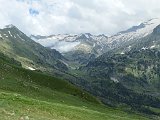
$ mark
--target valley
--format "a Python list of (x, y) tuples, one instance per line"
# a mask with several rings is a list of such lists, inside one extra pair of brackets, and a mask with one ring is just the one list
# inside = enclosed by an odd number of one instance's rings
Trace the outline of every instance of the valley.
[(0, 55), (0, 76), (1, 80), (0, 89), (0, 119), (7, 120), (15, 120), (20, 119), (29, 120), (27, 119), (36, 120), (48, 120), (52, 119), (61, 120), (95, 120), (99, 119), (104, 120), (109, 119), (126, 120), (131, 119), (136, 120), (141, 119), (148, 120), (149, 118), (141, 114), (135, 113), (127, 113), (120, 109), (116, 109), (111, 107), (105, 106), (97, 99), (88, 93), (78, 88), (63, 80), (58, 79), (54, 77), (46, 75), (42, 73), (30, 71), (22, 68), (20, 63), (1, 54)]
[(36, 120), (50, 119), (63, 120), (110, 120), (114, 119), (119, 120), (153, 119), (157, 120), (160, 119), (160, 91), (159, 87), (160, 83), (160, 51), (160, 32), (159, 19), (151, 19), (137, 26), (134, 26), (126, 31), (122, 31), (110, 37), (103, 35), (93, 35), (89, 33), (69, 35), (71, 34), (43, 36), (39, 35), (32, 35), (29, 37), (15, 26), (13, 25), (9, 25), (0, 30), (0, 95), (0, 119), (9, 120), (16, 120), (21, 118), (25, 120), (31, 119)]

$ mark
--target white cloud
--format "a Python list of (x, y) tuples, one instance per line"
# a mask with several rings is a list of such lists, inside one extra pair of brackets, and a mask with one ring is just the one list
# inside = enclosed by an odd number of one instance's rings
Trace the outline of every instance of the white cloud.
[[(136, 25), (145, 20), (157, 17), (160, 17), (160, 10), (159, 6), (160, 2), (159, 0), (119, 0), (0, 0), (0, 22), (1, 20), (0, 27), (9, 24), (14, 24), (24, 32), (28, 34), (38, 34), (45, 35), (63, 33), (80, 33), (89, 32), (95, 34), (100, 34), (102, 33), (110, 35), (120, 31), (128, 28), (133, 25)], [(33, 10), (30, 13), (29, 10)], [(35, 13), (36, 14), (30, 14)]]

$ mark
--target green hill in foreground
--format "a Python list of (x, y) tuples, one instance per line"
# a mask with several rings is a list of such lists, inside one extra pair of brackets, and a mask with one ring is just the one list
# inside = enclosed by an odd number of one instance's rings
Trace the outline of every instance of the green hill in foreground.
[(20, 63), (8, 58), (1, 54), (0, 55), (0, 120), (133, 120), (142, 120), (149, 119), (140, 114), (125, 112), (119, 109), (116, 109), (104, 106), (95, 98), (89, 94), (77, 88), (65, 81), (40, 73), (27, 70), (21, 68)]

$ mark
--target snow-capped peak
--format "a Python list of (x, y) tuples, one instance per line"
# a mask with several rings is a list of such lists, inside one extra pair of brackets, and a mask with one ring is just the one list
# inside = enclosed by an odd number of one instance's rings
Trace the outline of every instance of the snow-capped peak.
[(151, 19), (138, 25), (139, 26), (134, 26), (125, 31), (122, 31), (117, 34), (121, 34), (135, 32), (142, 32), (140, 33), (145, 32), (151, 33), (155, 27), (159, 25), (160, 23), (160, 19), (158, 18), (153, 18), (155, 19)]
[(154, 28), (160, 24), (160, 19), (158, 18), (153, 18), (155, 19), (151, 19), (138, 25), (139, 26), (134, 26), (129, 29), (125, 31), (119, 32), (119, 33), (115, 35), (110, 37), (108, 40), (108, 44), (111, 44), (112, 47), (116, 47), (118, 45), (122, 44), (126, 42), (135, 40), (136, 38), (136, 40), (140, 38), (144, 37), (152, 33), (154, 29)]

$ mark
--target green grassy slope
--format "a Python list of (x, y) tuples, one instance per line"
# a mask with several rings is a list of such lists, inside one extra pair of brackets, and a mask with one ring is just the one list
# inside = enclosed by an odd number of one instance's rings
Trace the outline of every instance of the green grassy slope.
[(97, 103), (99, 103), (96, 99), (87, 93), (75, 87), (68, 82), (63, 80), (58, 79), (51, 76), (45, 75), (45, 74), (34, 71), (27, 70), (20, 67), (21, 66), (17, 67), (17, 64), (19, 63), (14, 62), (15, 66), (7, 63), (14, 63), (11, 61), (8, 60), (10, 59), (1, 60), (1, 56), (0, 58), (0, 75), (1, 83), (0, 88), (4, 90), (7, 90), (15, 92), (22, 93), (25, 95), (31, 96), (32, 95), (34, 97), (39, 95), (40, 96), (44, 95), (44, 98), (51, 98), (51, 99), (55, 96), (50, 93), (53, 92), (59, 92), (67, 94), (70, 94), (77, 97), (81, 98), (81, 99)]
[[(122, 120), (143, 119), (143, 120), (147, 119), (147, 118), (137, 114), (133, 113), (123, 112), (122, 110), (110, 108), (102, 105), (99, 101), (92, 96), (85, 92), (77, 88), (65, 81), (45, 75), (41, 73), (31, 71), (21, 68), (19, 63), (4, 56), (0, 54), (0, 113), (0, 120), (58, 120), (113, 120), (111, 119)], [(19, 65), (19, 67), (16, 66)]]
[[(17, 120), (21, 118), (27, 118), (24, 120), (28, 120), (27, 117), (31, 119), (32, 120), (116, 120), (138, 120), (140, 119), (147, 120), (147, 118), (137, 115), (123, 112), (119, 110), (115, 110), (110, 108), (103, 108), (97, 105), (97, 106), (92, 105), (83, 103), (81, 103), (81, 106), (77, 106), (64, 103), (50, 102), (34, 99), (27, 97), (25, 97), (19, 94), (4, 92), (0, 91), (0, 119), (3, 120)], [(80, 101), (75, 101), (78, 102)], [(85, 104), (86, 106), (83, 105)]]

